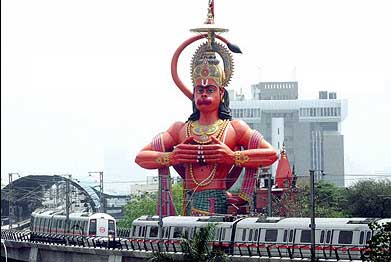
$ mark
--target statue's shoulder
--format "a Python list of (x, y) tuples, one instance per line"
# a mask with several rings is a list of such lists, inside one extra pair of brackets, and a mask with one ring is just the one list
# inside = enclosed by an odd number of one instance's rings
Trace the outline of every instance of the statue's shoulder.
[(234, 119), (230, 121), (230, 122), (232, 126), (236, 132), (241, 132), (246, 131), (250, 128), (247, 123), (242, 120), (238, 119)]
[(174, 132), (178, 132), (179, 131), (183, 128), (184, 128), (184, 127), (186, 123), (184, 122), (178, 121), (174, 123), (169, 127), (168, 131)]

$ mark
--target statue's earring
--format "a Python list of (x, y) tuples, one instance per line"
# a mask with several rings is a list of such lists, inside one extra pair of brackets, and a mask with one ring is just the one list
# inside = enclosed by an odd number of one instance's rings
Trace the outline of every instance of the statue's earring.
[(221, 97), (221, 102), (224, 103), (225, 102), (224, 97)]

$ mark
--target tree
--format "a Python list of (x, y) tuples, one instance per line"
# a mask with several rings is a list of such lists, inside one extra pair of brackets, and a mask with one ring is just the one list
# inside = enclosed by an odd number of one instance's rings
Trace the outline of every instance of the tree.
[[(132, 222), (137, 218), (143, 215), (156, 215), (157, 201), (158, 194), (156, 192), (152, 193), (145, 193), (140, 196), (135, 196), (126, 204), (125, 209), (125, 215), (123, 219), (119, 222), (119, 227), (127, 228), (131, 227)], [(183, 200), (183, 190), (181, 184), (175, 184), (172, 186), (173, 198), (174, 204), (178, 215), (182, 214)]]
[(181, 261), (194, 262), (192, 261), (205, 262), (218, 262), (231, 261), (222, 249), (210, 249), (209, 244), (212, 240), (215, 232), (216, 224), (210, 223), (205, 227), (201, 228), (195, 232), (193, 238), (189, 240), (187, 237), (180, 239), (182, 240), (181, 245), (183, 256), (179, 260), (172, 255), (162, 252), (155, 252), (153, 257), (148, 261), (153, 262), (162, 262)]
[(372, 180), (366, 180), (364, 181), (360, 181), (349, 187), (346, 192), (346, 203), (345, 208), (352, 216), (357, 217), (366, 217), (387, 218), (391, 217), (391, 180), (382, 180), (378, 181)]
[(145, 215), (155, 215), (156, 213), (157, 199), (157, 193), (144, 193), (143, 195), (139, 196), (135, 196), (126, 204), (125, 209), (125, 215), (123, 219), (118, 223), (120, 228), (121, 227), (126, 228), (130, 228), (132, 224), (133, 220), (134, 220), (139, 217)]
[[(343, 210), (342, 205), (345, 201), (345, 190), (327, 182), (322, 181), (315, 184), (315, 215), (318, 217), (343, 217), (347, 215)], [(310, 187), (309, 183), (299, 185), (291, 192), (286, 192), (279, 198), (275, 198), (273, 201), (273, 215), (279, 216), (279, 210), (284, 210), (285, 214), (284, 216), (291, 217), (308, 217), (310, 214)]]
[(183, 188), (182, 184), (178, 183), (172, 186), (173, 201), (175, 206), (176, 214), (178, 215), (182, 215), (183, 213), (183, 201), (184, 197)]
[(380, 262), (386, 262), (391, 261), (391, 222), (386, 223), (382, 224), (375, 222), (369, 225), (372, 231), (376, 232), (372, 238), (369, 242), (368, 251), (364, 256), (365, 261)]

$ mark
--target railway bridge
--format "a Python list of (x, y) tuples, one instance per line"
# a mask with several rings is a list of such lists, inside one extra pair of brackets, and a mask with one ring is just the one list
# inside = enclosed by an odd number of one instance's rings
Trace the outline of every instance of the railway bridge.
[(21, 177), (13, 181), (1, 190), (1, 208), (2, 226), (9, 224), (9, 217), (13, 218), (13, 224), (29, 219), (32, 212), (45, 204), (55, 206), (65, 206), (64, 200), (65, 198), (65, 182), (69, 182), (71, 188), (71, 192), (74, 192), (74, 197), (84, 202), (85, 208), (92, 212), (97, 212), (99, 209), (102, 202), (99, 192), (89, 185), (63, 176), (53, 175), (54, 176), (40, 175), (30, 175), (28, 176)]
[[(53, 261), (60, 262), (87, 262), (91, 261), (104, 262), (129, 262), (148, 261), (159, 250), (153, 249), (142, 250), (127, 239), (118, 239), (114, 242), (108, 242), (100, 238), (64, 237), (58, 237), (55, 242), (52, 235), (49, 242), (44, 233), (39, 236), (34, 236), (27, 231), (5, 230), (1, 230), (1, 250), (2, 262), (5, 257), (14, 261), (49, 262)], [(234, 262), (250, 261), (265, 262), (312, 261), (308, 258), (270, 257), (259, 256), (255, 255), (251, 256), (236, 256), (230, 256), (230, 260)], [(171, 257), (180, 262), (183, 257), (183, 253), (179, 252), (167, 252)], [(342, 260), (319, 258), (315, 261), (362, 261), (360, 260)], [(136, 245), (145, 245), (145, 243), (139, 243)]]

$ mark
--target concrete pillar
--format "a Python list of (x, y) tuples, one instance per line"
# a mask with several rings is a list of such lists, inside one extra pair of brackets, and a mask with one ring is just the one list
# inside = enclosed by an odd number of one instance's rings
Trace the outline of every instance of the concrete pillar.
[(32, 262), (38, 262), (38, 251), (39, 251), (37, 247), (31, 247), (29, 257), (29, 261)]
[(108, 260), (108, 262), (122, 262), (122, 256), (116, 255), (109, 255)]

